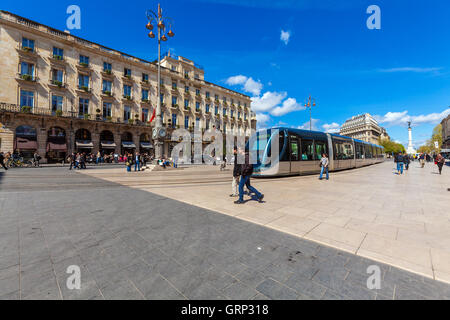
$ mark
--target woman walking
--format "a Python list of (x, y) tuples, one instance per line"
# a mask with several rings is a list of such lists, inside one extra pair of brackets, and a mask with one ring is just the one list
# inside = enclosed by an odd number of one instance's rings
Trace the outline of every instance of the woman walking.
[(445, 158), (441, 155), (443, 154), (439, 154), (436, 158), (436, 161), (439, 171), (440, 176), (442, 173), (442, 169), (445, 163)]
[(322, 180), (323, 178), (323, 174), (325, 170), (326, 172), (326, 180), (329, 180), (329, 172), (328, 170), (329, 166), (329, 162), (328, 155), (324, 153), (320, 162), (321, 167), (321, 171), (320, 175), (319, 180)]

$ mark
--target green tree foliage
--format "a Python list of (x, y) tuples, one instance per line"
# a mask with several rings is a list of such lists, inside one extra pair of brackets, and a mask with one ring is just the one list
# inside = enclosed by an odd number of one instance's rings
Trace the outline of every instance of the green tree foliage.
[[(440, 150), (440, 145), (441, 147), (443, 142), (442, 133), (442, 126), (443, 125), (439, 124), (433, 130), (431, 139), (427, 140), (425, 144), (418, 149), (418, 152), (423, 153), (438, 153)], [(439, 148), (435, 148), (435, 141), (437, 141), (439, 146)]]
[(380, 145), (384, 147), (385, 149), (385, 153), (388, 154), (403, 152), (407, 151), (406, 150), (404, 146), (402, 144), (394, 142), (390, 140), (386, 139), (380, 141)]

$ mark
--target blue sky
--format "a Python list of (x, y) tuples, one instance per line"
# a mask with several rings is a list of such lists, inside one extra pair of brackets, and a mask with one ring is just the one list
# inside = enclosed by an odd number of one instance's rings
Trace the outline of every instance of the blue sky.
[[(250, 95), (261, 126), (283, 125), (302, 127), (309, 123), (309, 113), (301, 107), (310, 94), (316, 99), (317, 105), (313, 112), (314, 125), (317, 130), (335, 129), (351, 116), (367, 112), (377, 117), (393, 139), (406, 144), (408, 137), (406, 121), (413, 120), (415, 145), (418, 146), (430, 136), (433, 127), (446, 115), (450, 113), (450, 5), (447, 0), (410, 1), (402, 0), (353, 0), (349, 1), (315, 0), (207, 0), (165, 1), (160, 2), (166, 14), (174, 19), (176, 36), (165, 44), (164, 51), (169, 49), (204, 66), (206, 79)], [(81, 8), (81, 30), (71, 30), (73, 34), (145, 59), (153, 60), (156, 55), (156, 42), (147, 38), (145, 10), (156, 8), (157, 2), (136, 0), (132, 2), (116, 1), (39, 1), (39, 5), (33, 1), (3, 0), (1, 8), (59, 29), (66, 29), (66, 8), (74, 3)], [(381, 10), (381, 30), (369, 30), (365, 24), (369, 16), (366, 11), (369, 5), (378, 5)]]

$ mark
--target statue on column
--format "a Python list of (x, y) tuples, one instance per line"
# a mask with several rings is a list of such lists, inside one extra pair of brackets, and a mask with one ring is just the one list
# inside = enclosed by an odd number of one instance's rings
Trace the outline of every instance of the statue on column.
[(411, 121), (406, 122), (408, 123), (409, 140), (407, 152), (410, 155), (412, 155), (416, 153), (416, 151), (413, 146), (412, 139), (412, 132)]

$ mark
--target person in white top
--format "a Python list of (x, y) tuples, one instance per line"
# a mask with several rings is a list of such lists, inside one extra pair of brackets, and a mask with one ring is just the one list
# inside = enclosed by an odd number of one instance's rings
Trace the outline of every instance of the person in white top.
[(321, 172), (320, 175), (319, 180), (322, 180), (323, 178), (323, 174), (325, 170), (326, 172), (326, 180), (329, 180), (329, 170), (328, 172), (329, 162), (328, 155), (324, 153), (322, 156), (322, 158), (320, 161), (321, 168)]

